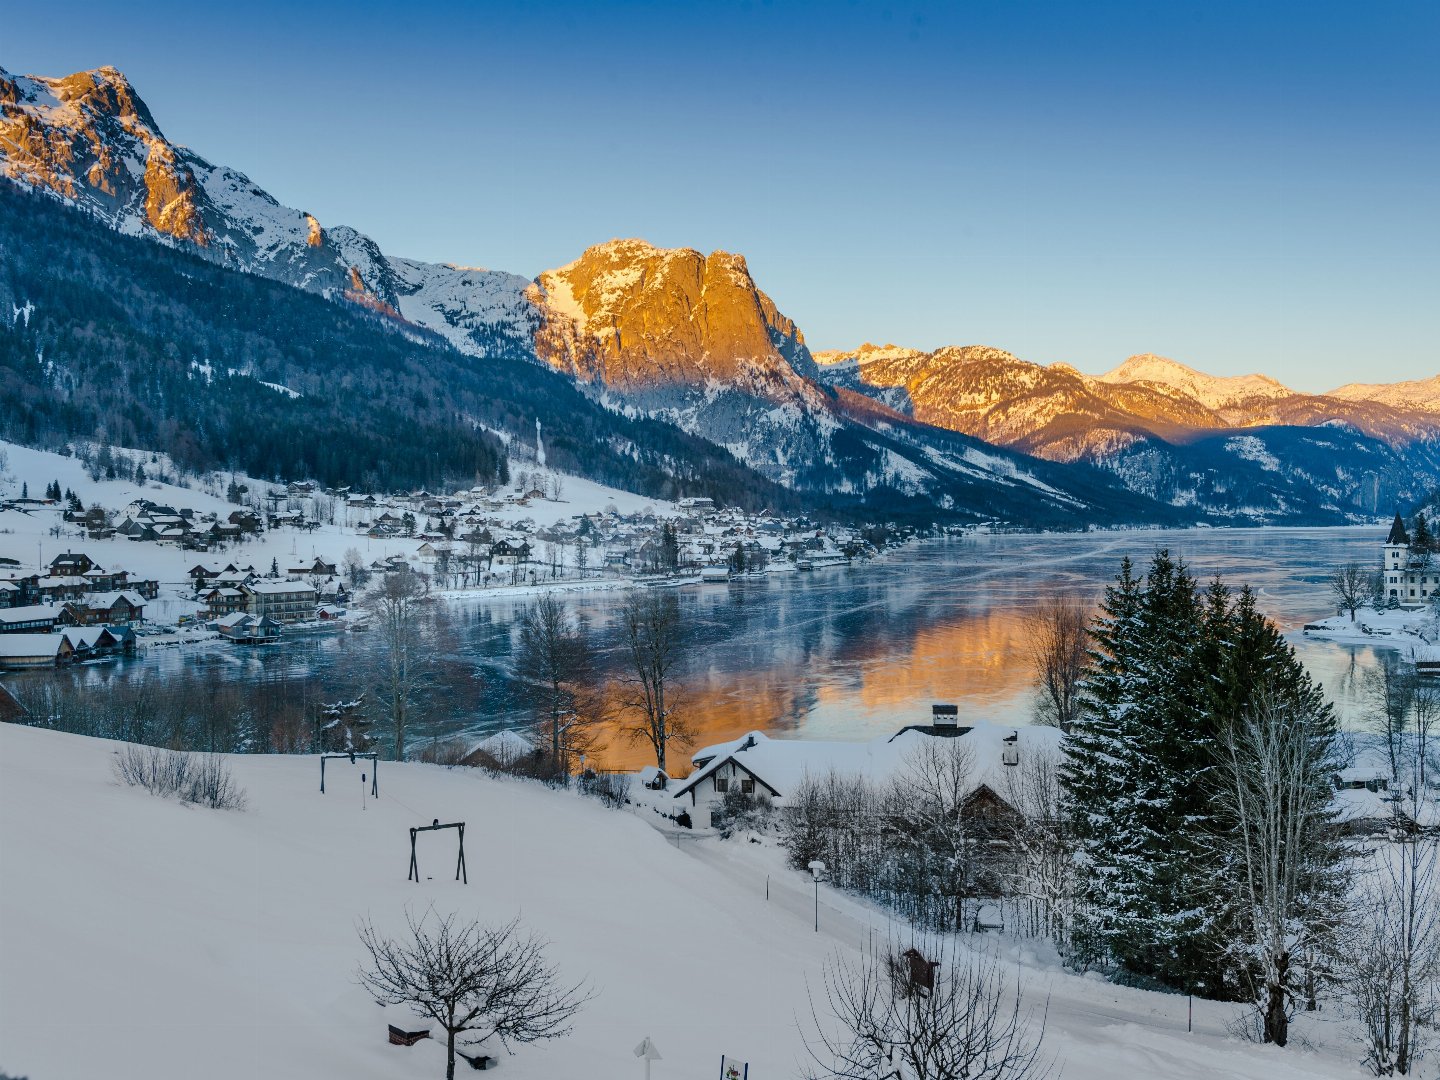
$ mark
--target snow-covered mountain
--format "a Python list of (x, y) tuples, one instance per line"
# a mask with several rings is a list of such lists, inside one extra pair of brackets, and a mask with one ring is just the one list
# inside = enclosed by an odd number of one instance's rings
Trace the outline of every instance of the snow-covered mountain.
[[(856, 393), (821, 385), (800, 331), (755, 284), (741, 256), (655, 248), (641, 241), (616, 241), (590, 249), (574, 262), (532, 282), (512, 274), (391, 257), (363, 234), (284, 206), (242, 174), (169, 142), (124, 76), (111, 67), (58, 79), (0, 73), (0, 173), (27, 187), (54, 194), (120, 233), (156, 240), (232, 269), (308, 290), (364, 312), (422, 345), (439, 337), (462, 353), (491, 362), (542, 363), (569, 374), (588, 395), (630, 418), (654, 417), (722, 447), (755, 473), (801, 491), (897, 510), (931, 512), (937, 506), (975, 517), (1008, 517), (1046, 523), (1174, 519), (1170, 513), (1097, 472), (1057, 467), (925, 425)], [(641, 454), (678, 443), (654, 427), (657, 445), (633, 451)], [(305, 372), (290, 371), (283, 377), (306, 381)]]
[(1179, 391), (1210, 409), (1219, 410), (1242, 407), (1256, 399), (1269, 400), (1291, 396), (1294, 392), (1272, 378), (1259, 374), (1225, 377), (1212, 376), (1170, 359), (1149, 354), (1144, 354), (1131, 357), (1114, 369), (1098, 377), (1100, 381), (1113, 384), (1146, 384)]
[(756, 285), (742, 256), (716, 251), (707, 256), (692, 249), (658, 249), (642, 240), (626, 239), (594, 246), (569, 265), (540, 275), (532, 295), (546, 322), (536, 341), (540, 358), (636, 408), (665, 416), (685, 428), (730, 448), (735, 455), (789, 485), (805, 483), (814, 465), (834, 459), (829, 439), (845, 421), (836, 415), (833, 398), (812, 381), (816, 370), (800, 331)]
[(1263, 375), (1218, 379), (1163, 358), (1140, 355), (1097, 379), (1064, 364), (1034, 365), (998, 349), (976, 346), (922, 352), (889, 345), (811, 357), (801, 331), (756, 284), (740, 254), (657, 248), (641, 240), (616, 240), (590, 248), (572, 263), (531, 280), (502, 272), (387, 255), (363, 233), (281, 204), (246, 176), (168, 141), (124, 75), (108, 67), (59, 78), (0, 74), (0, 175), (61, 197), (120, 232), (158, 240), (243, 272), (257, 274), (360, 308), (420, 342), (434, 334), (469, 357), (542, 362), (566, 373), (611, 409), (663, 419), (724, 448), (763, 475), (795, 489), (854, 496), (884, 490), (899, 498), (996, 510), (985, 488), (1001, 489), (1000, 506), (1027, 489), (1058, 513), (1117, 508), (1102, 476), (1052, 470), (994, 445), (1060, 462), (1101, 464), (1141, 491), (1119, 458), (1236, 428), (1343, 423), (1397, 448), (1436, 437), (1440, 416), (1419, 394), (1384, 400), (1383, 387), (1325, 397), (1295, 394)]
[(1405, 381), (1389, 384), (1373, 384), (1355, 383), (1347, 384), (1329, 392), (1327, 397), (1359, 402), (1374, 402), (1400, 409), (1411, 409), (1440, 413), (1440, 374), (1429, 379)]
[(386, 256), (370, 238), (348, 226), (323, 224), (305, 210), (283, 206), (242, 172), (212, 163), (167, 139), (125, 76), (113, 67), (105, 67), (60, 78), (12, 75), (0, 68), (0, 175), (53, 192), (84, 208), (122, 233), (149, 236), (187, 245), (228, 266), (359, 305), (438, 333), (464, 352), (481, 357), (526, 349), (539, 317), (525, 295), (530, 282), (518, 275), (467, 267), (423, 263)]
[(1440, 412), (1380, 401), (1296, 393), (1264, 375), (1217, 378), (1159, 356), (1136, 356), (1101, 377), (1089, 376), (1062, 362), (1043, 366), (987, 346), (946, 347), (930, 352), (868, 344), (852, 350), (816, 354), (822, 381), (861, 393), (920, 420), (1058, 461), (1090, 461), (1119, 475), (1131, 489), (1179, 506), (1195, 506), (1220, 515), (1284, 521), (1308, 508), (1349, 514), (1379, 512), (1390, 502), (1409, 502), (1440, 482)]

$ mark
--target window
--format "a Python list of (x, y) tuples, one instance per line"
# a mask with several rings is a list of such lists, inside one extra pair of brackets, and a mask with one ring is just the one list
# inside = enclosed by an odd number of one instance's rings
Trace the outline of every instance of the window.
[(754, 795), (754, 779), (747, 777), (741, 780), (741, 793), (745, 795)]
[(723, 794), (728, 792), (729, 784), (728, 778), (717, 776), (714, 780), (715, 792)]

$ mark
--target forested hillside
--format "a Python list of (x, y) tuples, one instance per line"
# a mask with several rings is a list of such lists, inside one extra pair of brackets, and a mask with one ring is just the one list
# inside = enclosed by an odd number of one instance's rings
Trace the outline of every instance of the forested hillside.
[(80, 212), (5, 182), (0, 193), (0, 361), (6, 392), (0, 396), (0, 434), (28, 444), (57, 445), (77, 437), (168, 451), (183, 468), (232, 468), (265, 477), (311, 477), (327, 483), (396, 489), (506, 476), (505, 448), (497, 432), (532, 440), (537, 417), (544, 426), (551, 465), (659, 498), (700, 491), (737, 504), (783, 506), (796, 500), (714, 446), (663, 423), (617, 415), (582, 395), (566, 377), (520, 359), (480, 361), (460, 354), (434, 336), (269, 280), (224, 269), (179, 249), (114, 233)]

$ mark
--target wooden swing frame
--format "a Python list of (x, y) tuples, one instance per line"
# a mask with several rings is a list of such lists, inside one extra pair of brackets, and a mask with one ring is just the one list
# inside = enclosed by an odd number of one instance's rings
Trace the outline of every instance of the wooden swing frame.
[(437, 818), (430, 826), (414, 827), (410, 828), (411, 853), (409, 871), (406, 879), (421, 883), (418, 868), (416, 843), (419, 832), (457, 829), (459, 840), (456, 879), (468, 885), (468, 876), (465, 858), (464, 845), (465, 822), (457, 822), (441, 824)]
[(324, 753), (320, 754), (321, 773), (320, 792), (325, 794), (325, 765), (328, 760), (339, 759), (346, 759), (353, 765), (357, 758), (372, 760), (371, 781), (371, 795), (378, 799), (378, 752), (339, 752), (337, 753)]

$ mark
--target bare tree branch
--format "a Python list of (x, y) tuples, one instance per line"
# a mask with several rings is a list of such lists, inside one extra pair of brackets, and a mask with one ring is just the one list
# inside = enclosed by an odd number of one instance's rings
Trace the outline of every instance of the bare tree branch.
[(518, 919), (494, 928), (460, 920), (458, 914), (439, 915), (432, 906), (420, 919), (406, 909), (407, 936), (397, 939), (386, 938), (367, 919), (357, 928), (370, 963), (357, 971), (360, 984), (381, 1004), (406, 1005), (440, 1025), (447, 1033), (447, 1080), (453, 1080), (457, 1037), (468, 1034), (467, 1045), (479, 1045), (494, 1036), (511, 1053), (513, 1046), (562, 1037), (570, 1032), (572, 1019), (592, 996), (583, 981), (567, 987), (559, 979), (558, 970), (546, 961), (546, 942), (522, 928)]

